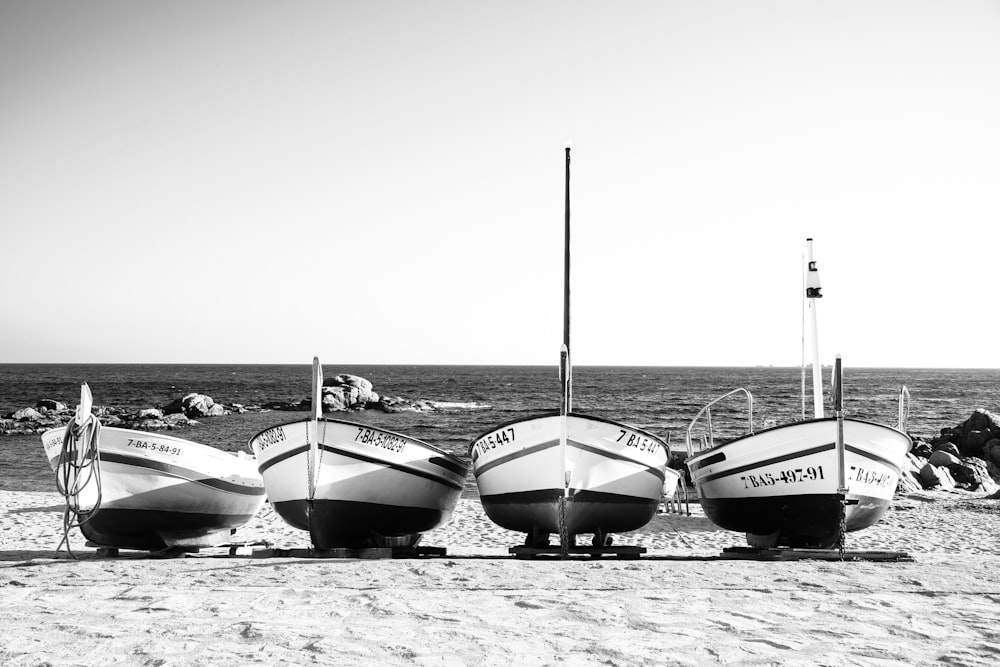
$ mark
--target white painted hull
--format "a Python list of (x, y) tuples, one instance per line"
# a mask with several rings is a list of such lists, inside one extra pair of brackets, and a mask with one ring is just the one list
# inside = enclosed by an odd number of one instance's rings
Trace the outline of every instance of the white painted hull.
[[(254, 458), (243, 453), (231, 454), (205, 445), (163, 434), (104, 426), (100, 431), (98, 447), (99, 453), (100, 498), (98, 507), (98, 486), (93, 479), (75, 494), (74, 501), (83, 512), (81, 530), (92, 543), (111, 547), (153, 549), (172, 547), (207, 547), (228, 543), (231, 532), (251, 519), (265, 502), (264, 489)], [(72, 474), (59, 462), (66, 428), (62, 427), (45, 432), (42, 441), (50, 465), (58, 476)]]
[[(780, 545), (828, 547), (837, 541), (840, 521), (840, 498), (838, 494), (837, 419), (827, 418), (784, 425), (739, 438), (689, 458), (687, 464), (706, 515), (721, 528), (757, 535), (776, 535)], [(884, 425), (846, 418), (844, 427), (846, 486), (847, 490), (846, 531), (862, 530), (876, 523), (886, 512), (896, 489), (903, 463), (912, 443), (905, 433)]]
[(557, 414), (532, 417), (502, 425), (478, 438), (470, 447), (470, 454), (482, 504), (488, 516), (501, 527), (534, 535), (559, 534), (561, 506), (568, 478), (568, 500), (565, 504), (565, 519), (569, 536), (584, 533), (604, 534), (634, 530), (646, 524), (654, 515), (668, 477), (677, 478), (678, 473), (666, 467), (667, 447), (659, 437), (617, 422), (576, 414), (566, 416), (565, 467), (561, 444), (562, 418)]
[[(275, 426), (254, 436), (248, 444), (257, 455), (269, 500), (285, 521), (296, 528), (309, 531), (314, 545), (321, 549), (393, 544), (395, 538), (413, 542), (422, 533), (444, 524), (451, 516), (463, 487), (468, 468), (468, 463), (424, 442), (367, 425), (321, 418), (317, 421), (306, 420)], [(313, 491), (310, 495), (309, 463), (310, 441), (319, 443)]]

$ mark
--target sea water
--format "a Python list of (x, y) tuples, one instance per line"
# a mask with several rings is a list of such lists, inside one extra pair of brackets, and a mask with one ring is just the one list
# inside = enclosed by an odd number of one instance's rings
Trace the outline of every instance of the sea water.
[[(344, 372), (369, 379), (378, 394), (432, 402), (435, 411), (386, 414), (375, 409), (332, 416), (371, 424), (424, 440), (463, 458), (474, 439), (497, 424), (558, 408), (561, 388), (556, 366), (503, 366), (351, 365), (323, 364), (326, 378)], [(0, 416), (34, 404), (41, 399), (53, 399), (75, 408), (81, 382), (89, 383), (96, 404), (136, 409), (163, 406), (191, 392), (203, 393), (223, 404), (259, 405), (273, 401), (298, 401), (310, 395), (311, 369), (309, 365), (60, 364), (0, 364)], [(798, 367), (580, 367), (573, 368), (573, 410), (637, 425), (669, 441), (674, 449), (682, 450), (688, 423), (708, 401), (736, 387), (746, 387), (754, 397), (754, 427), (802, 418), (803, 373)], [(908, 431), (915, 436), (927, 438), (968, 418), (974, 409), (1000, 410), (1000, 369), (879, 369), (847, 367), (843, 373), (846, 415), (895, 425), (900, 387), (907, 386), (911, 398)], [(42, 453), (39, 436), (0, 436), (0, 488), (30, 488), (51, 476)], [(196, 426), (172, 434), (230, 450), (246, 446), (245, 434), (228, 440), (215, 430)], [(714, 422), (745, 426), (746, 403), (737, 398), (712, 409)], [(280, 423), (302, 417), (294, 413), (275, 413), (262, 419)], [(830, 371), (824, 368), (828, 415)], [(806, 402), (806, 416), (812, 415), (811, 398)], [(805, 390), (811, 392), (811, 377), (806, 377)]]

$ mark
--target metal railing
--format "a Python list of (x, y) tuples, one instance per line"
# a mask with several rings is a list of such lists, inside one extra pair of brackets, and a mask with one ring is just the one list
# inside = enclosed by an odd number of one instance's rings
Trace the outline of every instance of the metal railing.
[(675, 482), (675, 486), (672, 490), (668, 490), (664, 484), (662, 503), (664, 507), (664, 513), (684, 514), (691, 516), (689, 495), (683, 472)]
[(704, 415), (706, 419), (706, 432), (700, 435), (699, 439), (701, 446), (698, 450), (714, 447), (714, 428), (712, 418), (712, 407), (730, 397), (741, 393), (745, 395), (747, 400), (747, 434), (753, 434), (753, 397), (749, 390), (741, 387), (716, 398), (703, 407), (692, 420), (686, 431), (686, 444), (689, 457), (695, 454), (692, 439), (692, 432)]

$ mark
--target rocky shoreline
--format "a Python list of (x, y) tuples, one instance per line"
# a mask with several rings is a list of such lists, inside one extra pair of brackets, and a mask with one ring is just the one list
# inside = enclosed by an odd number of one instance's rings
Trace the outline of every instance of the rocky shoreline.
[[(915, 438), (897, 489), (900, 494), (923, 490), (946, 490), (957, 489), (989, 494), (1000, 494), (1000, 419), (985, 409), (977, 409), (966, 420), (928, 440)], [(295, 401), (270, 401), (260, 405), (227, 404), (216, 402), (212, 397), (198, 393), (190, 393), (163, 406), (135, 409), (110, 406), (95, 406), (94, 411), (104, 425), (147, 431), (174, 430), (197, 425), (199, 419), (251, 412), (287, 411), (310, 411), (312, 406), (311, 396)], [(430, 412), (437, 409), (432, 401), (378, 395), (369, 379), (349, 374), (340, 374), (324, 380), (322, 403), (324, 413), (364, 410), (376, 410), (388, 413), (401, 412)], [(36, 434), (65, 424), (75, 415), (72, 407), (50, 399), (41, 399), (32, 407), (25, 407), (0, 417), (0, 435)], [(684, 471), (684, 455), (674, 451), (669, 466)]]
[[(101, 420), (103, 425), (147, 431), (174, 430), (197, 425), (199, 419), (251, 412), (289, 411), (309, 411), (312, 407), (312, 398), (308, 397), (295, 401), (269, 401), (260, 405), (228, 404), (218, 402), (212, 397), (199, 393), (190, 393), (172, 401), (165, 406), (136, 409), (114, 406), (94, 406), (93, 411)], [(368, 379), (348, 374), (340, 374), (324, 380), (322, 403), (324, 413), (363, 410), (376, 410), (387, 413), (406, 412), (429, 412), (437, 410), (433, 402), (378, 394)], [(0, 416), (0, 435), (14, 435), (37, 434), (66, 424), (74, 415), (74, 408), (50, 399), (41, 399), (32, 407), (28, 407)]]
[(959, 489), (989, 494), (997, 494), (1000, 490), (1000, 420), (986, 409), (976, 409), (969, 418), (954, 427), (942, 429), (939, 435), (927, 441), (915, 439), (913, 447), (908, 455), (908, 466), (901, 477), (897, 492), (910, 492), (926, 489), (950, 490)]

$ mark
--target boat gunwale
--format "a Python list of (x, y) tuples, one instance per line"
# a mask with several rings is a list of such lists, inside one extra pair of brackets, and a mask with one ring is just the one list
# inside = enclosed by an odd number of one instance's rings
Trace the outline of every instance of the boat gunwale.
[[(493, 460), (486, 464), (474, 466), (473, 474), (477, 481), (480, 476), (493, 469), (506, 464), (513, 460), (536, 454), (541, 451), (559, 446), (557, 441), (532, 446), (518, 451), (508, 453)], [(630, 457), (614, 456), (614, 460), (625, 463), (641, 466), (643, 471), (653, 475), (661, 480), (661, 486), (668, 474), (666, 470), (673, 470), (667, 465), (661, 466), (653, 466)], [(577, 443), (577, 447), (582, 451), (600, 455), (608, 459), (608, 453), (597, 448), (587, 443)]]
[[(106, 426), (101, 424), (101, 432), (110, 431), (118, 433), (126, 433), (135, 434), (146, 439), (151, 439), (155, 438), (174, 441), (187, 445), (193, 446), (199, 453), (212, 454), (219, 454), (239, 460), (244, 460), (241, 455), (246, 456), (246, 452), (239, 450), (235, 452), (229, 451), (210, 445), (158, 431), (148, 431), (116, 426)], [(69, 424), (49, 429), (40, 434), (43, 445), (46, 437), (57, 431), (62, 431), (64, 436)]]
[[(769, 459), (761, 460), (732, 469), (719, 471), (699, 478), (695, 484), (698, 485), (786, 460), (792, 460), (806, 456), (835, 449), (836, 443), (830, 442)], [(705, 455), (714, 455), (723, 454), (723, 458), (718, 463), (725, 461), (723, 449), (765, 433), (785, 428), (819, 422), (838, 421), (838, 417), (824, 417), (786, 423), (745, 435), (715, 446), (685, 460), (685, 464), (694, 481), (694, 473), (702, 468), (695, 459), (701, 458)], [(903, 473), (903, 464), (894, 462), (882, 456), (873, 453), (855, 444), (845, 443), (846, 450), (891, 468), (899, 479)], [(846, 421), (873, 426), (889, 430), (904, 436), (908, 442), (907, 453), (912, 449), (912, 437), (895, 427), (873, 421), (853, 418), (845, 418)]]
[(275, 428), (303, 423), (307, 424), (313, 421), (318, 421), (341, 424), (355, 427), (372, 429), (417, 443), (444, 457), (459, 466), (464, 466), (467, 473), (470, 462), (439, 447), (418, 438), (377, 426), (341, 419), (333, 419), (321, 416), (318, 420), (308, 419), (298, 419), (276, 424), (262, 430), (247, 439), (247, 448), (253, 453), (250, 443), (262, 434)]
[[(823, 417), (796, 421), (779, 424), (751, 433), (745, 434), (705, 449), (684, 460), (686, 465), (709, 454), (716, 453), (727, 447), (741, 441), (769, 432), (792, 426), (801, 425), (817, 422), (836, 422), (838, 417)], [(845, 417), (843, 421), (871, 425), (887, 429), (903, 435), (910, 443), (912, 449), (912, 439), (910, 435), (894, 426), (870, 420), (851, 417)]]
[[(576, 417), (600, 422), (616, 426), (625, 427), (651, 438), (659, 444), (669, 458), (670, 448), (664, 439), (642, 428), (611, 419), (574, 411), (566, 413), (566, 417)], [(542, 418), (562, 416), (558, 409), (509, 420), (496, 425), (474, 437), (468, 447), (468, 457), (472, 458), (472, 450), (478, 441), (489, 434), (515, 424)]]

